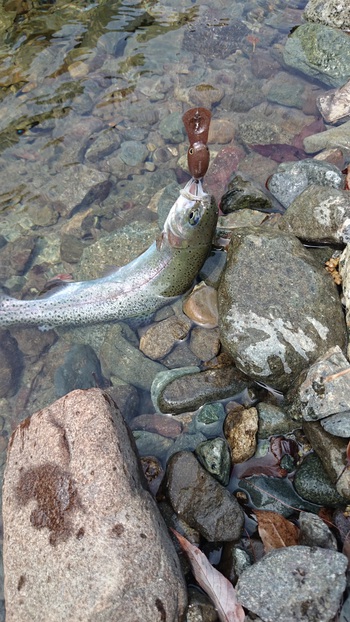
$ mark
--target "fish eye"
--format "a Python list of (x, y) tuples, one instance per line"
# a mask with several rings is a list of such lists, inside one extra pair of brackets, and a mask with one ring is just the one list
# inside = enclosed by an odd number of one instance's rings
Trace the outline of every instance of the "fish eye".
[(200, 213), (199, 209), (191, 209), (190, 213), (189, 211), (188, 220), (189, 222), (192, 226), (197, 225), (200, 219)]
[(194, 151), (192, 147), (190, 147), (188, 151), (189, 154), (192, 155), (193, 155)]

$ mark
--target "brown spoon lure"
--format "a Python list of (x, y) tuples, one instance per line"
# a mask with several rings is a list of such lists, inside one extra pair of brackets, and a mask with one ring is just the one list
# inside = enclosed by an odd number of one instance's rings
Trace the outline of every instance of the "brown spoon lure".
[(189, 109), (182, 117), (183, 121), (190, 144), (187, 155), (188, 159), (188, 165), (191, 176), (196, 180), (200, 180), (206, 174), (209, 164), (210, 155), (207, 144), (211, 117), (211, 113), (208, 109), (201, 107)]

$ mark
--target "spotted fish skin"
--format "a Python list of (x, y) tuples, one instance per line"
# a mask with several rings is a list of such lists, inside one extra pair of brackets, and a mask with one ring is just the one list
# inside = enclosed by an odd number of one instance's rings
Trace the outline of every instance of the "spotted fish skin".
[(107, 276), (95, 280), (69, 283), (43, 297), (32, 300), (19, 300), (6, 296), (0, 296), (0, 327), (23, 325), (51, 328), (61, 326), (86, 325), (149, 315), (189, 289), (209, 253), (216, 227), (218, 212), (214, 199), (206, 194), (191, 180), (170, 210), (159, 240), (151, 245), (149, 249), (130, 263), (116, 270)]

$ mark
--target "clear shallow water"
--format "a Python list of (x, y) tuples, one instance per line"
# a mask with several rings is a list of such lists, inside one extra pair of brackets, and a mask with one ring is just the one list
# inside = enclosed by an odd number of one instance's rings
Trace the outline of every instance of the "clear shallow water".
[[(15, 296), (34, 297), (48, 279), (59, 273), (72, 273), (76, 279), (97, 277), (108, 265), (127, 262), (152, 242), (157, 233), (156, 214), (149, 201), (170, 182), (186, 183), (188, 176), (184, 171), (187, 142), (181, 128), (170, 122), (172, 113), (181, 114), (192, 105), (202, 104), (211, 107), (214, 121), (231, 123), (232, 134), (217, 124), (211, 146), (212, 158), (227, 146), (243, 149), (246, 153), (239, 167), (263, 184), (277, 163), (248, 150), (237, 129), (240, 124), (262, 116), (280, 127), (281, 137), (274, 142), (287, 142), (316, 118), (313, 105), (318, 87), (285, 71), (281, 79), (303, 88), (298, 102), (289, 107), (281, 94), (278, 103), (269, 95), (272, 82), (283, 69), (276, 64), (289, 29), (300, 21), (305, 2), (278, 0), (228, 3), (218, 0), (206, 3), (187, 0), (158, 2), (28, 2), (10, 0), (0, 5), (0, 284)], [(13, 392), (0, 399), (2, 428), (0, 446), (2, 471), (6, 457), (7, 439), (18, 422), (56, 398), (53, 377), (71, 344), (90, 343), (97, 351), (104, 337), (103, 328), (61, 331), (58, 341), (48, 338), (46, 345), (37, 346), (36, 329), (17, 329), (12, 332), (23, 354)], [(262, 56), (275, 67), (270, 74), (256, 69)], [(208, 27), (206, 45), (200, 44), (203, 23)], [(122, 150), (127, 141), (133, 142), (127, 153)], [(94, 243), (100, 248), (91, 253)]]

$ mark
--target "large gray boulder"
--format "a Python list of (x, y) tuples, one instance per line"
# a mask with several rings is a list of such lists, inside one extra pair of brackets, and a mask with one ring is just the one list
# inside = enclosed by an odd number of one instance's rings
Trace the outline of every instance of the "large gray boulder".
[(186, 605), (186, 592), (177, 556), (152, 496), (144, 487), (128, 431), (111, 398), (99, 389), (74, 391), (21, 423), (14, 432), (9, 443), (3, 495), (5, 590), (7, 622), (106, 622), (120, 620), (124, 622), (180, 622)]
[(343, 313), (337, 289), (331, 277), (294, 235), (257, 227), (248, 227), (235, 230), (230, 242), (226, 267), (221, 280), (218, 293), (221, 341), (233, 358), (238, 368), (252, 378), (283, 391), (289, 388), (302, 370), (306, 368), (331, 347), (337, 345), (344, 349), (346, 342), (346, 331)]

